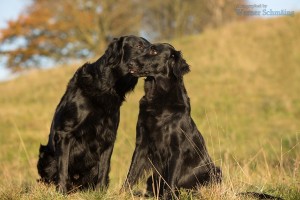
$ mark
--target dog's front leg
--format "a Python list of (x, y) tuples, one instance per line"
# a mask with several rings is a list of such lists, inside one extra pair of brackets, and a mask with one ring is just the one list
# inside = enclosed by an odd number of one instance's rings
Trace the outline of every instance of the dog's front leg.
[(180, 171), (182, 164), (183, 166), (182, 159), (180, 159), (180, 153), (178, 150), (174, 150), (176, 151), (173, 151), (169, 161), (168, 165), (164, 174), (166, 175), (165, 179), (166, 183), (166, 188), (165, 186), (166, 191), (164, 193), (164, 198), (167, 199), (172, 199), (173, 196), (175, 198), (173, 199), (178, 199), (179, 195), (178, 186), (178, 180), (180, 176)]
[(123, 191), (131, 188), (138, 180), (142, 175), (143, 172), (147, 170), (148, 166), (147, 163), (149, 162), (147, 159), (147, 149), (137, 146), (139, 147), (136, 147), (134, 152), (129, 170), (126, 180), (122, 187), (121, 191)]
[(107, 189), (109, 182), (109, 176), (108, 176), (110, 169), (110, 163), (111, 157), (113, 150), (113, 144), (112, 144), (101, 154), (99, 163), (98, 164), (98, 177), (96, 187), (98, 189), (104, 190)]
[(60, 193), (66, 194), (68, 191), (67, 185), (68, 177), (68, 167), (69, 163), (70, 145), (70, 139), (68, 138), (66, 133), (57, 133), (58, 137), (57, 144), (57, 150), (58, 170), (58, 180), (57, 191), (62, 192)]
[(139, 116), (137, 125), (136, 138), (136, 144), (129, 170), (127, 177), (122, 187), (121, 192), (125, 191), (132, 188), (133, 185), (137, 182), (144, 172), (150, 169), (151, 164), (150, 166), (148, 155), (149, 157), (149, 149), (148, 144), (149, 146), (149, 141), (147, 132), (145, 132), (145, 127), (143, 126), (142, 119), (139, 114)]

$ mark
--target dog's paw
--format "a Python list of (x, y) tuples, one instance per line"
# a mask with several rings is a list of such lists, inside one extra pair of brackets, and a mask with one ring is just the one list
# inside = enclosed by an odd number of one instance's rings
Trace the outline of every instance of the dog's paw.
[(67, 184), (60, 184), (56, 186), (56, 188), (57, 192), (58, 192), (65, 195), (66, 193), (67, 195), (68, 191), (66, 185)]

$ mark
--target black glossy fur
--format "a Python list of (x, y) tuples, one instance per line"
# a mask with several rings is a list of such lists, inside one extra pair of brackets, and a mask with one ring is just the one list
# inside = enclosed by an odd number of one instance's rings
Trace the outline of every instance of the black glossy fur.
[(147, 76), (144, 87), (145, 91), (145, 95), (140, 101), (140, 108), (136, 133), (136, 145), (126, 182), (124, 184), (125, 189), (134, 185), (146, 170), (153, 170), (153, 176), (150, 176), (147, 181), (147, 188), (148, 194), (156, 196), (162, 196), (168, 199), (178, 195), (178, 189), (183, 188), (188, 189), (192, 189), (200, 185), (209, 184), (215, 182), (221, 182), (222, 177), (220, 168), (215, 166), (206, 148), (204, 139), (198, 130), (190, 114), (190, 101), (185, 88), (183, 80), (183, 75), (189, 72), (189, 66), (182, 57), (180, 52), (175, 50), (170, 44), (154, 44), (145, 53), (134, 59), (129, 64), (131, 73), (138, 77)]
[(87, 63), (78, 69), (68, 84), (66, 91), (56, 109), (51, 127), (48, 144), (40, 146), (40, 152), (37, 167), (42, 182), (49, 183), (54, 183), (59, 191), (65, 193), (76, 189), (97, 188), (103, 189), (107, 188), (109, 181), (110, 158), (112, 153), (118, 127), (120, 115), (120, 107), (125, 98), (126, 93), (133, 90), (137, 82), (137, 77), (132, 76), (129, 72), (127, 62), (142, 53), (150, 43), (143, 38), (132, 36), (126, 36), (114, 40), (108, 47), (104, 55), (94, 63)]

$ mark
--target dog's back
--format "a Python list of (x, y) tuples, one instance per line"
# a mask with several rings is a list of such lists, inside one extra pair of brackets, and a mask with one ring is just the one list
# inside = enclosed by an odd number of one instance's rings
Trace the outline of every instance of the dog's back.
[[(84, 89), (78, 87), (79, 82), (85, 77), (83, 73), (87, 73), (87, 69), (91, 69), (95, 66), (92, 64), (86, 64), (79, 68), (69, 82), (65, 93), (57, 106), (51, 126), (47, 145), (40, 145), (39, 155), (39, 159), (37, 164), (38, 172), (41, 177), (40, 181), (47, 183), (51, 183), (58, 184), (58, 173), (59, 175), (57, 156), (57, 142), (61, 136), (62, 137), (66, 130), (69, 131), (68, 135), (71, 145), (68, 159), (68, 172), (67, 185), (68, 191), (75, 189), (79, 189), (94, 188), (97, 182), (99, 167), (99, 161), (101, 152), (105, 150), (105, 145), (111, 145), (114, 141), (115, 135), (110, 136), (111, 140), (105, 140), (105, 138), (98, 138), (95, 136), (102, 137), (98, 132), (104, 132), (104, 130), (109, 129), (103, 124), (98, 121), (106, 119), (106, 118), (102, 107), (96, 107), (90, 102), (94, 99), (89, 96), (91, 94), (82, 94)], [(115, 115), (110, 115), (106, 117), (116, 118), (118, 115), (118, 108)], [(116, 127), (113, 127), (113, 133), (116, 132)], [(81, 125), (73, 125), (77, 123)], [(103, 143), (98, 142), (103, 140)], [(116, 104), (117, 107), (120, 105)]]

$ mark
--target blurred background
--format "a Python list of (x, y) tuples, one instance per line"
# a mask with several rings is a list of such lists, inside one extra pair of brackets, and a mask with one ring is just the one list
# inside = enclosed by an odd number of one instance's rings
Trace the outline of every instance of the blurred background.
[[(142, 36), (152, 42), (169, 42), (178, 50), (182, 51), (184, 57), (191, 66), (191, 72), (184, 77), (188, 93), (191, 99), (192, 116), (205, 139), (210, 153), (217, 164), (224, 170), (224, 183), (218, 188), (199, 188), (199, 192), (209, 199), (240, 199), (235, 194), (241, 191), (265, 192), (289, 199), (299, 199), (300, 195), (300, 38), (300, 1), (294, 0), (154, 0), (62, 0), (58, 1), (38, 0), (2, 0), (0, 9), (0, 199), (57, 199), (65, 197), (56, 193), (53, 187), (49, 188), (35, 182), (38, 177), (36, 167), (39, 145), (47, 142), (51, 122), (55, 108), (65, 91), (66, 86), (78, 67), (87, 61), (93, 62), (102, 55), (112, 38), (130, 34)], [(127, 173), (135, 143), (135, 129), (138, 112), (138, 103), (143, 94), (143, 80), (140, 79), (135, 91), (127, 96), (127, 100), (121, 108), (121, 119), (111, 165), (111, 186), (107, 194), (92, 191), (77, 193), (67, 198), (73, 199), (132, 199), (132, 195), (119, 196), (118, 191)]]
[[(143, 0), (63, 0), (57, 3), (45, 0), (13, 0), (5, 3), (1, 6), (0, 25), (1, 30), (0, 45), (1, 64), (2, 72), (5, 67), (15, 72), (25, 69), (46, 67), (53, 66), (59, 63), (66, 63), (74, 60), (90, 58), (99, 56), (113, 37), (131, 34), (140, 35), (153, 42), (178, 38), (188, 35), (200, 34), (210, 28), (217, 28), (234, 21), (244, 21), (252, 17), (273, 17), (294, 15), (295, 11), (300, 9), (300, 3), (295, 1), (245, 0), (170, 0), (163, 1), (155, 0), (150, 2)], [(7, 78), (2, 75), (2, 79)]]

